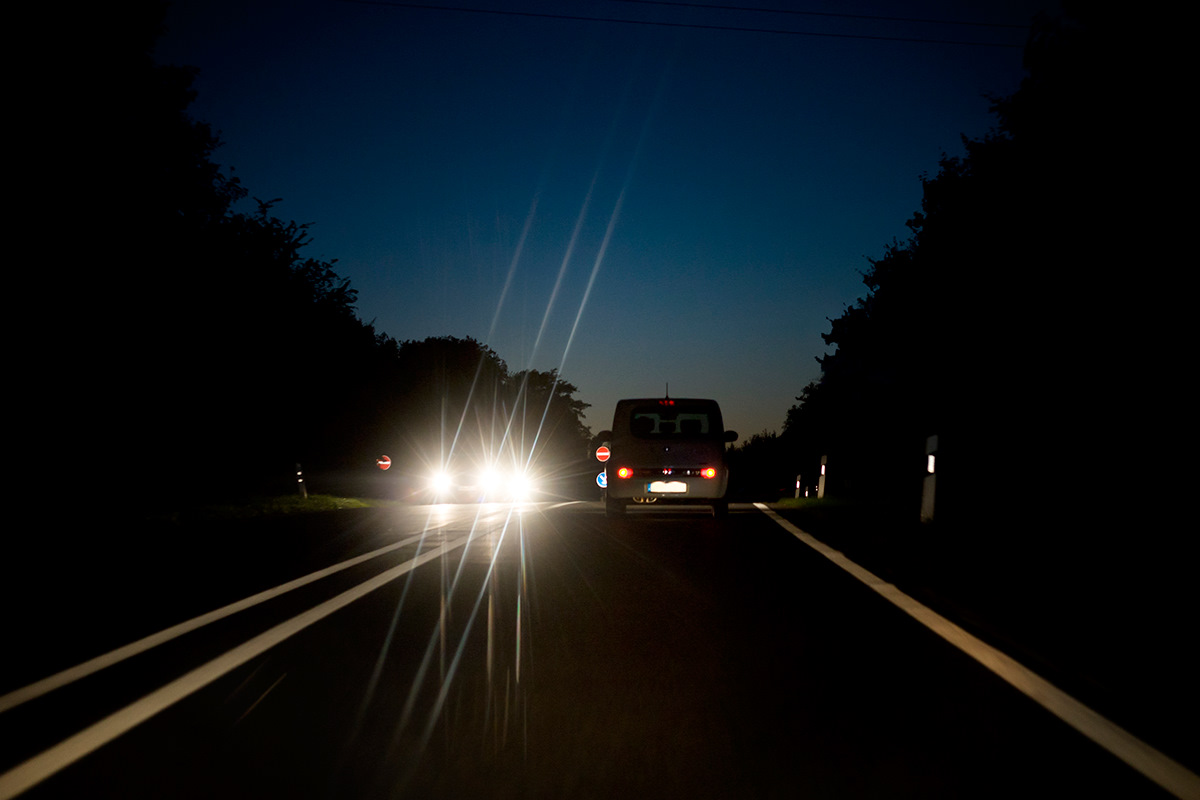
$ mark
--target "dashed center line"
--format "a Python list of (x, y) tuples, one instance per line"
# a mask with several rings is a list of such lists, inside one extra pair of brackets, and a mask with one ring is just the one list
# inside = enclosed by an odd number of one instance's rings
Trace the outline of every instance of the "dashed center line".
[(415, 543), (425, 538), (424, 534), (411, 537), (312, 573), (248, 597), (145, 637), (4, 695), (0, 697), (0, 714), (8, 710), (185, 634), (344, 570)]
[[(285, 640), (349, 604), (420, 566), (468, 543), (473, 537), (469, 534), (446, 542), (414, 558), (375, 576), (309, 610), (283, 622), (195, 669), (0, 775), (0, 800), (9, 800), (89, 754), (155, 715)], [(381, 552), (375, 552), (351, 561), (360, 562)], [(328, 569), (344, 569), (348, 561)], [(398, 543), (383, 550), (396, 549)]]

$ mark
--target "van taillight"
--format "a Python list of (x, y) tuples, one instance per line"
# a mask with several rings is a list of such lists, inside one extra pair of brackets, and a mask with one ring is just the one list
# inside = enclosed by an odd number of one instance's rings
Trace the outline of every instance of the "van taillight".
[(616, 473), (618, 478), (625, 479), (632, 477), (633, 473), (632, 469), (628, 467), (623, 466), (619, 468)]

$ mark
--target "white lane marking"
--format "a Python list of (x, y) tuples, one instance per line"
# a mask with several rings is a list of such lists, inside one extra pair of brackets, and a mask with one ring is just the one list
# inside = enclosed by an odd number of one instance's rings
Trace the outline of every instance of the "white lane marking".
[(0, 775), (0, 800), (9, 800), (106, 744), (155, 715), (283, 641), (349, 604), (429, 561), (466, 544), (473, 537), (465, 536), (460, 539), (445, 543), (413, 559), (388, 570), (287, 621), (283, 622), (199, 667)]
[(1046, 709), (1063, 721), (1176, 797), (1185, 800), (1200, 798), (1200, 776), (1139, 739), (1072, 697), (1007, 655), (993, 648), (906, 594), (805, 532), (763, 504), (753, 504), (795, 537), (833, 562)]
[(584, 504), (588, 501), (575, 500), (570, 501), (565, 501), (552, 504), (545, 507), (545, 511), (553, 510), (574, 505)]
[(331, 566), (273, 588), (248, 597), (158, 632), (23, 687), (0, 697), (0, 713), (122, 661), (199, 628), (359, 564), (420, 541), (426, 534), (421, 534)]

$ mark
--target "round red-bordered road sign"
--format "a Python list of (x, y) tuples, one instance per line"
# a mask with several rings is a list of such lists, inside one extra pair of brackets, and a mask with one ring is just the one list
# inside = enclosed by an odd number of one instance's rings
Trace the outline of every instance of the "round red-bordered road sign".
[(387, 470), (391, 465), (391, 461), (389, 457), (385, 455), (377, 458), (377, 464), (381, 470)]
[(595, 453), (597, 459), (601, 462), (605, 462), (611, 457), (611, 453), (608, 447), (604, 446), (600, 446)]

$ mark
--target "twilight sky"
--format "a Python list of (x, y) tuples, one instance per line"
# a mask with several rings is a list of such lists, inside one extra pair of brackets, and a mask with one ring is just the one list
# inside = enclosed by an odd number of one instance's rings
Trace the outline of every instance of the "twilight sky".
[[(860, 277), (919, 206), (921, 173), (935, 173), (940, 153), (961, 154), (960, 134), (983, 136), (993, 124), (985, 94), (1009, 94), (1021, 78), (1021, 49), (945, 42), (1024, 43), (1024, 29), (871, 19), (867, 16), (1024, 26), (1052, 0), (937, 2), (734, 0), (740, 8), (777, 8), (857, 17), (772, 13), (623, 0), (430, 0), (422, 6), (337, 0), (173, 0), (157, 60), (199, 67), (193, 117), (211, 123), (225, 143), (214, 156), (259, 199), (282, 198), (275, 215), (313, 224), (308, 256), (330, 259), (358, 291), (359, 316), (399, 340), (469, 335), (491, 346), (511, 369), (556, 369), (579, 389), (593, 432), (608, 427), (617, 398), (661, 395), (714, 397), (741, 436), (781, 428), (787, 409), (807, 383), (817, 378), (829, 322), (866, 291)], [(550, 15), (667, 22), (664, 26), (556, 18)]]

